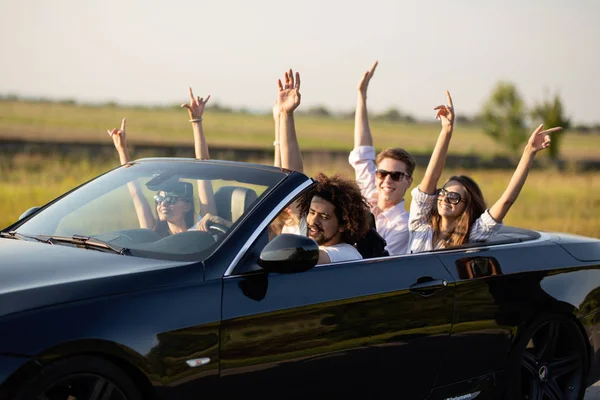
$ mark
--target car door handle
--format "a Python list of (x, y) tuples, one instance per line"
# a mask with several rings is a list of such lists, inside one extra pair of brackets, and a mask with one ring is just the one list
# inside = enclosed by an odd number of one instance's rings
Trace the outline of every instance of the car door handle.
[(423, 278), (419, 278), (416, 283), (413, 284), (409, 287), (410, 291), (418, 293), (424, 295), (428, 296), (439, 290), (445, 289), (448, 285), (448, 281), (444, 279), (435, 279), (428, 277)]

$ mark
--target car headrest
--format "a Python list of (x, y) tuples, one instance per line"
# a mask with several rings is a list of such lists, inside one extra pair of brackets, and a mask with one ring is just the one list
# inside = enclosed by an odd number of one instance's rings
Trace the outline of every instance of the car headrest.
[(258, 197), (255, 191), (249, 188), (236, 186), (223, 186), (217, 190), (214, 196), (218, 215), (232, 222), (234, 222), (247, 211)]

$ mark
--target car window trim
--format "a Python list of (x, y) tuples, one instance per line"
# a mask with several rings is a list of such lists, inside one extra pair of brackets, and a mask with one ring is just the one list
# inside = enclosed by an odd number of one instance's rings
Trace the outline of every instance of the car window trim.
[(225, 272), (224, 277), (230, 276), (237, 266), (240, 261), (260, 234), (283, 209), (288, 204), (301, 193), (306, 189), (313, 185), (313, 180), (309, 178), (304, 182), (296, 187), (294, 191), (290, 192), (267, 216), (258, 226), (241, 248), (237, 255), (232, 261)]

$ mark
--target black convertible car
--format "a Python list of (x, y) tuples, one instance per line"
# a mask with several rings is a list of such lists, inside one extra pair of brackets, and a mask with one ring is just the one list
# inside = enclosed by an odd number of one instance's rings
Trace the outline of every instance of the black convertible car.
[[(142, 159), (108, 172), (39, 209), (28, 210), (18, 222), (0, 232), (0, 400), (103, 400), (237, 398), (316, 398), (479, 399), (490, 398), (529, 399), (581, 399), (587, 386), (600, 379), (600, 240), (571, 235), (546, 233), (506, 227), (490, 241), (446, 250), (315, 266), (317, 243), (301, 235), (272, 235), (269, 227), (282, 211), (315, 183), (303, 174), (277, 168), (243, 163), (181, 159)], [(191, 230), (167, 236), (140, 227), (132, 195), (136, 187), (148, 205), (162, 188), (184, 184), (197, 194), (199, 185), (212, 184), (219, 216), (233, 224), (214, 224), (207, 230)]]

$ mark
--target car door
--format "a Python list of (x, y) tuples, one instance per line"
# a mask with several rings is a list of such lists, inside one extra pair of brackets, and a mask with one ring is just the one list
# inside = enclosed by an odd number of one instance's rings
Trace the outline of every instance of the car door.
[(228, 394), (239, 391), (247, 395), (259, 395), (265, 398), (321, 397), (360, 396), (371, 398), (387, 396), (416, 399), (425, 398), (435, 382), (443, 353), (451, 330), (454, 298), (452, 277), (437, 257), (428, 255), (411, 255), (317, 266), (305, 272), (290, 274), (268, 274), (255, 265), (259, 254), (266, 242), (266, 231), (254, 244), (231, 275), (223, 279), (221, 342), (221, 385)]
[(483, 244), (468, 249), (439, 252), (438, 256), (455, 278), (456, 284), (456, 315), (452, 335), (438, 384), (442, 385), (475, 377), (501, 370), (507, 367), (508, 358), (518, 326), (528, 320), (542, 309), (556, 302), (544, 289), (541, 283), (547, 273), (543, 269), (551, 267), (545, 260), (553, 260), (558, 265), (568, 265), (569, 259), (560, 249), (548, 242), (536, 243), (532, 242), (508, 244), (496, 246)]

